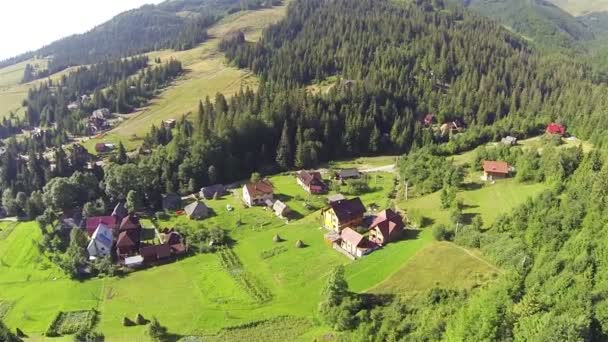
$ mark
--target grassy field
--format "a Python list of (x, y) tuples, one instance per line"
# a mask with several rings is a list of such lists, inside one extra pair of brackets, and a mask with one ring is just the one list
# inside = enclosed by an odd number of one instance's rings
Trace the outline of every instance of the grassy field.
[(26, 65), (29, 64), (33, 66), (38, 70), (42, 69), (46, 69), (48, 63), (48, 59), (31, 59), (26, 61), (19, 63), (0, 69), (0, 88), (12, 86), (17, 85), (22, 81)]
[(397, 160), (398, 156), (379, 156), (377, 157), (363, 157), (341, 161), (335, 161), (328, 163), (328, 167), (333, 169), (348, 168), (353, 168), (364, 169), (385, 166), (393, 164), (397, 164)]
[[(464, 210), (465, 218), (471, 218), (476, 215), (481, 215), (483, 222), (487, 225), (491, 225), (498, 216), (503, 213), (507, 213), (512, 209), (524, 203), (526, 200), (539, 194), (549, 187), (543, 183), (523, 184), (518, 182), (514, 179), (497, 180), (495, 184), (486, 184), (478, 181), (465, 185), (464, 189), (459, 190), (457, 194), (457, 198), (463, 201), (465, 208)], [(438, 223), (449, 224), (449, 211), (441, 209), (440, 200), (440, 191), (432, 194), (411, 199), (407, 201), (403, 200), (399, 201), (399, 206), (403, 208), (407, 211), (415, 211), (422, 214), (432, 221), (428, 223)]]
[(469, 251), (448, 242), (435, 242), (420, 251), (395, 274), (372, 289), (371, 292), (380, 293), (402, 294), (423, 291), (435, 287), (462, 289), (469, 289), (480, 285), (498, 275), (500, 271), (482, 259), (474, 252)]
[(164, 120), (171, 118), (179, 119), (183, 115), (187, 116), (197, 111), (199, 101), (208, 96), (212, 99), (218, 92), (230, 97), (242, 88), (255, 88), (258, 83), (258, 79), (249, 72), (226, 65), (224, 56), (217, 50), (220, 39), (227, 34), (238, 31), (243, 31), (249, 41), (257, 41), (264, 27), (281, 19), (284, 15), (286, 7), (281, 6), (270, 9), (240, 12), (225, 18), (208, 31), (213, 38), (194, 49), (180, 52), (169, 50), (155, 52), (148, 54), (152, 59), (157, 58), (165, 59), (174, 58), (180, 60), (185, 67), (187, 73), (167, 89), (146, 108), (136, 114), (111, 132), (119, 137), (130, 137), (134, 134), (140, 136), (146, 135), (152, 124), (159, 125)]
[[(317, 212), (313, 209), (306, 209), (305, 203), (320, 204), (323, 199), (309, 199), (307, 195), (296, 183), (293, 175), (284, 174), (271, 178), (280, 195), (301, 216), (287, 224), (262, 208), (244, 208), (240, 203), (239, 191), (222, 199), (206, 203), (217, 213), (214, 217), (198, 222), (179, 217), (159, 222), (161, 227), (179, 226), (191, 230), (215, 226), (228, 230), (236, 242), (232, 250), (238, 261), (238, 267), (225, 268), (220, 254), (203, 254), (131, 274), (122, 278), (93, 279), (85, 282), (76, 282), (68, 279), (53, 265), (40, 254), (35, 244), (41, 237), (36, 222), (20, 223), (0, 244), (0, 301), (13, 303), (4, 318), (9, 326), (18, 327), (32, 336), (40, 336), (59, 311), (72, 311), (96, 309), (100, 312), (99, 330), (104, 332), (108, 341), (139, 340), (143, 335), (144, 327), (122, 327), (122, 319), (126, 316), (134, 319), (139, 312), (147, 318), (156, 317), (174, 333), (180, 335), (230, 336), (223, 328), (261, 320), (271, 320), (288, 315), (297, 321), (289, 338), (281, 334), (269, 335), (262, 323), (255, 332), (276, 341), (280, 337), (291, 340), (305, 331), (323, 332), (326, 328), (314, 326), (313, 322), (323, 286), (330, 271), (338, 264), (346, 265), (347, 276), (352, 289), (358, 291), (370, 288), (399, 270), (402, 264), (431, 242), (430, 236), (425, 232), (389, 246), (367, 258), (352, 262), (325, 244)], [(392, 174), (382, 173), (373, 179), (374, 192), (361, 196), (365, 204), (386, 200), (388, 192), (392, 189), (393, 178)], [(235, 271), (268, 293), (268, 299), (261, 301), (250, 293), (235, 275)], [(272, 238), (278, 233), (285, 241), (276, 244)], [(295, 248), (296, 240), (304, 241), (306, 248)], [(236, 208), (233, 212), (226, 211), (226, 203)]]

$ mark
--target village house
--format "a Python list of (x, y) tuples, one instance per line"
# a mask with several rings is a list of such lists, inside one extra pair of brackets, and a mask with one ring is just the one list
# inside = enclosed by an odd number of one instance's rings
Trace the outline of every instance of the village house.
[(327, 192), (327, 186), (323, 180), (320, 172), (310, 171), (303, 171), (298, 172), (297, 177), (297, 183), (306, 191), (311, 194), (322, 194)]
[(279, 200), (278, 200), (276, 201), (275, 201), (272, 207), (273, 210), (277, 216), (281, 218), (285, 218), (290, 212), (289, 208), (286, 204)]
[(110, 255), (111, 253), (113, 242), (113, 233), (111, 229), (107, 226), (103, 224), (99, 224), (92, 235), (89, 243), (87, 247), (87, 251), (89, 255), (89, 260), (94, 260), (105, 257)]
[(119, 227), (119, 231), (125, 231), (134, 230), (139, 232), (142, 228), (140, 222), (139, 217), (133, 214), (128, 215), (122, 219)]
[(112, 231), (117, 230), (118, 226), (118, 222), (116, 218), (112, 216), (99, 216), (97, 217), (91, 217), (86, 219), (85, 228), (89, 236), (92, 236), (99, 225), (103, 225), (107, 227)]
[(130, 230), (121, 231), (119, 235), (116, 243), (117, 255), (122, 258), (125, 258), (137, 254), (139, 250), (141, 239), (141, 233), (139, 229), (134, 229)]
[(502, 179), (508, 177), (511, 169), (508, 163), (500, 161), (483, 161), (483, 173), (482, 180), (486, 181), (490, 181), (498, 179)]
[(517, 145), (517, 138), (516, 138), (512, 136), (508, 136), (506, 137), (501, 139), (501, 143), (508, 146), (513, 146)]
[(556, 123), (552, 123), (548, 124), (546, 129), (546, 133), (552, 135), (557, 135), (561, 136), (565, 135), (566, 131), (566, 127), (564, 125)]
[(340, 247), (345, 251), (354, 257), (359, 258), (370, 253), (379, 247), (370, 241), (365, 237), (354, 230), (347, 227), (340, 234)]
[(401, 216), (390, 209), (388, 209), (379, 213), (374, 219), (371, 225), (370, 224), (369, 237), (370, 241), (382, 246), (398, 240), (402, 237), (404, 231), (405, 225)]
[(273, 185), (267, 180), (263, 180), (258, 182), (252, 183), (248, 183), (243, 186), (243, 200), (246, 205), (250, 207), (257, 205), (264, 205), (267, 200), (273, 200)]
[(337, 172), (336, 173), (336, 179), (339, 180), (343, 181), (351, 179), (357, 179), (361, 177), (361, 174), (357, 169), (353, 168), (346, 168), (348, 169), (343, 169)]
[(199, 220), (207, 217), (210, 216), (210, 210), (204, 203), (199, 201), (195, 201), (184, 208), (184, 210), (188, 218), (194, 220)]
[(182, 205), (182, 201), (181, 196), (180, 196), (176, 194), (167, 194), (162, 196), (162, 206), (163, 210), (175, 210), (180, 209)]
[(332, 203), (341, 201), (346, 199), (346, 197), (344, 195), (340, 194), (332, 194), (334, 195), (330, 195), (327, 197), (327, 201), (330, 205)]
[(162, 244), (158, 245), (152, 245), (142, 246), (140, 249), (140, 254), (146, 263), (162, 260), (169, 258), (172, 256), (171, 250), (171, 246), (167, 244)]
[(166, 230), (162, 235), (162, 239), (163, 243), (168, 244), (171, 248), (171, 252), (175, 255), (182, 255), (186, 253), (186, 248), (182, 236), (178, 232), (171, 230)]
[(348, 200), (344, 200), (330, 203), (328, 208), (327, 208), (322, 211), (323, 225), (326, 229), (333, 230), (340, 232), (347, 227), (358, 227), (363, 221), (363, 217), (366, 211), (364, 206), (359, 197)]
[(216, 184), (214, 185), (213, 185), (201, 188), (200, 193), (199, 193), (201, 198), (208, 200), (210, 200), (224, 196), (227, 192), (227, 191), (226, 187), (222, 184)]
[(96, 143), (95, 146), (95, 151), (98, 153), (103, 153), (108, 152), (114, 149), (115, 147), (115, 145), (114, 144), (102, 143)]

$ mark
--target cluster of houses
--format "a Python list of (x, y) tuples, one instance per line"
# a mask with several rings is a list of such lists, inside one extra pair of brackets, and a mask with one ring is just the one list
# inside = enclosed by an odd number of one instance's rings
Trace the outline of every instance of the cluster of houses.
[(389, 243), (397, 241), (402, 238), (405, 230), (405, 224), (402, 216), (389, 208), (376, 214), (366, 217), (366, 209), (359, 197), (350, 199), (340, 199), (336, 201), (330, 201), (329, 206), (322, 211), (322, 221), (323, 227), (329, 231), (325, 236), (325, 240), (333, 246), (333, 248), (354, 259), (362, 257), (376, 250)]
[(118, 203), (110, 216), (100, 216), (87, 218), (85, 229), (91, 239), (87, 247), (90, 261), (111, 256), (127, 267), (137, 267), (147, 264), (170, 259), (186, 253), (186, 248), (182, 237), (178, 232), (171, 230), (166, 230), (162, 233), (158, 233), (155, 229), (145, 229), (141, 224), (138, 216), (128, 213), (123, 203)]

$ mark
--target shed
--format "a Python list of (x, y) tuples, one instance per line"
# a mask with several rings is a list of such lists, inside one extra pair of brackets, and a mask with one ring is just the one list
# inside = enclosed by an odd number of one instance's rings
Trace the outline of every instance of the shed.
[(164, 210), (175, 210), (180, 209), (182, 205), (182, 201), (181, 196), (180, 196), (176, 194), (166, 194), (162, 196), (162, 206)]
[(357, 169), (353, 168), (346, 168), (348, 169), (343, 169), (337, 172), (336, 174), (336, 178), (340, 180), (355, 179), (360, 178), (361, 174), (360, 173)]
[(203, 202), (199, 201), (195, 201), (184, 208), (184, 212), (185, 211), (187, 216), (191, 219), (195, 219), (196, 220), (205, 218), (209, 216), (210, 214), (210, 210)]
[(222, 184), (217, 184), (213, 185), (201, 188), (200, 193), (200, 197), (209, 200), (214, 199), (217, 195), (217, 197), (221, 197), (227, 193), (227, 191), (226, 187)]

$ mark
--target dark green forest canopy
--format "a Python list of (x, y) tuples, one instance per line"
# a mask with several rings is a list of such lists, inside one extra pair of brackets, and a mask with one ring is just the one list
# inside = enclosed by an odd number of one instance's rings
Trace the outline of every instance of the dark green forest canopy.
[(607, 109), (606, 85), (592, 83), (592, 71), (586, 66), (566, 57), (542, 55), (496, 23), (460, 8), (443, 9), (441, 1), (435, 1), (435, 8), (425, 2), (421, 5), (401, 5), (386, 1), (326, 1), (314, 0), (292, 2), (285, 20), (267, 29), (259, 43), (246, 43), (239, 39), (225, 40), (222, 45), (228, 56), (236, 65), (250, 68), (270, 84), (273, 90), (300, 86), (323, 80), (332, 75), (339, 75), (362, 93), (352, 97), (366, 96), (368, 100), (360, 112), (370, 107), (370, 101), (396, 118), (405, 118), (408, 125), (414, 125), (428, 112), (437, 113), (440, 119), (461, 118), (466, 124), (484, 126), (507, 121), (511, 129), (522, 131), (553, 119), (568, 123), (576, 134), (587, 137), (608, 126), (601, 114)]

